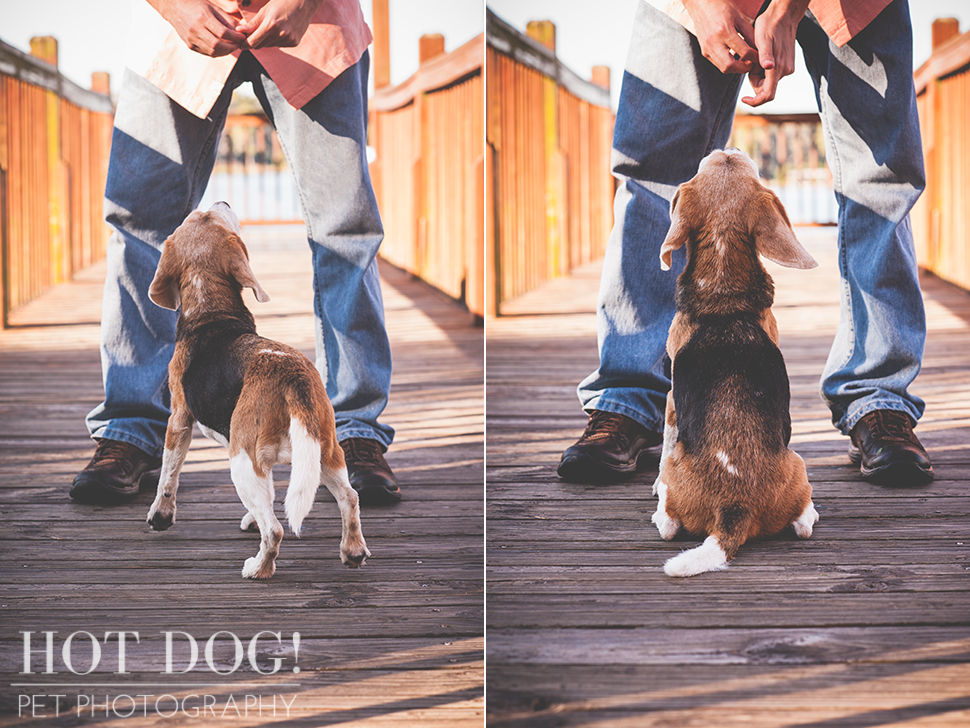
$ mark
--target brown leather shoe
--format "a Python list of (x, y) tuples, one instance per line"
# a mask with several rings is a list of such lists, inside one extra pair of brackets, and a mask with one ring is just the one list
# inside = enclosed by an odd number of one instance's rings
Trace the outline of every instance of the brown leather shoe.
[(658, 448), (663, 442), (663, 434), (650, 431), (631, 418), (620, 414), (596, 410), (592, 412), (584, 434), (574, 445), (565, 450), (558, 468), (558, 474), (563, 480), (585, 483), (614, 483), (633, 475), (644, 456), (658, 458), (660, 453)]
[(401, 501), (401, 491), (394, 475), (383, 456), (381, 445), (376, 440), (365, 438), (349, 438), (339, 443), (344, 451), (351, 486), (358, 492), (360, 505), (392, 505)]
[(849, 457), (852, 462), (859, 465), (862, 476), (865, 480), (878, 484), (896, 486), (921, 485), (930, 482), (934, 476), (933, 468), (928, 455), (913, 431), (914, 421), (904, 412), (888, 410), (876, 410), (863, 416), (852, 430), (850, 437)]
[(155, 483), (161, 464), (161, 458), (153, 457), (133, 445), (119, 441), (107, 439), (100, 439), (91, 462), (74, 478), (69, 495), (75, 501), (88, 504), (111, 505), (122, 503), (132, 499), (139, 492), (140, 486), (147, 476), (155, 475)]

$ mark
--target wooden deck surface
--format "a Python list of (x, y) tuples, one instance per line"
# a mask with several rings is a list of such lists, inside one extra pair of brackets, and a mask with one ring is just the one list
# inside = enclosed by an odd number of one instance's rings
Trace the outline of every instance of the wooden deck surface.
[[(386, 315), (395, 364), (391, 400), (384, 418), (398, 433), (387, 459), (400, 479), (405, 499), (397, 507), (362, 509), (362, 527), (373, 555), (362, 570), (348, 570), (338, 561), (339, 515), (331, 496), (322, 488), (301, 539), (285, 534), (275, 576), (266, 583), (241, 579), (242, 562), (257, 551), (258, 537), (238, 530), (243, 510), (229, 479), (227, 451), (197, 434), (180, 482), (178, 524), (164, 533), (149, 532), (144, 519), (154, 494), (143, 491), (132, 504), (110, 508), (75, 505), (67, 495), (72, 478), (94, 452), (82, 419), (102, 397), (98, 343), (103, 263), (17, 312), (11, 330), (0, 333), (0, 691), (0, 725), (100, 725), (130, 714), (124, 725), (481, 726), (483, 719), (483, 331), (470, 325), (469, 313), (397, 270), (382, 264)], [(309, 259), (301, 229), (251, 228), (243, 233), (251, 248), (254, 271), (273, 301), (260, 305), (246, 294), (262, 334), (313, 352)], [(165, 631), (187, 633), (198, 641), (198, 665), (182, 675), (190, 659), (187, 637), (175, 635), (172, 672), (165, 675)], [(117, 640), (104, 641), (105, 631), (138, 631), (140, 643), (128, 636), (125, 675), (119, 675)], [(75, 673), (84, 673), (92, 664), (91, 632), (101, 643), (101, 662), (91, 674), (71, 674), (61, 652), (68, 637), (74, 635), (69, 653)], [(55, 631), (54, 674), (44, 672), (46, 631)], [(266, 673), (282, 657), (277, 673), (261, 676), (250, 667), (249, 641), (263, 631), (256, 645), (257, 666)], [(32, 674), (24, 675), (24, 631), (33, 631)], [(281, 501), (289, 471), (277, 469), (277, 501)], [(232, 673), (236, 652), (230, 631), (242, 641), (242, 664)], [(49, 696), (18, 712), (23, 695)], [(207, 639), (219, 632), (209, 665), (205, 652)]]
[(805, 458), (821, 518), (810, 541), (798, 541), (793, 534), (745, 545), (728, 570), (680, 580), (666, 577), (660, 568), (667, 558), (701, 540), (686, 535), (666, 544), (649, 521), (657, 502), (649, 491), (657, 470), (641, 472), (632, 482), (610, 486), (567, 485), (555, 475), (560, 455), (580, 434), (586, 422), (575, 395), (576, 384), (596, 367), (595, 305), (599, 271), (595, 264), (506, 305), (506, 317), (489, 323), (487, 335), (487, 709), (489, 726), (658, 726), (833, 727), (970, 725), (970, 301), (970, 296), (931, 277), (923, 280), (930, 330), (923, 370), (913, 390), (927, 401), (927, 412), (917, 431), (935, 461), (936, 481), (918, 489), (891, 489), (863, 483), (846, 457), (847, 440), (833, 429), (816, 390), (838, 317), (834, 230), (803, 228), (797, 232), (822, 265), (814, 271), (789, 271), (770, 265), (778, 291), (775, 308), (792, 387), (793, 448)]

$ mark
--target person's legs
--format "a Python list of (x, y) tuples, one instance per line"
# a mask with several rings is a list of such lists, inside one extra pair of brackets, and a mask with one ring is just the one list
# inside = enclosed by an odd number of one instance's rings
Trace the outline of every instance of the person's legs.
[(293, 173), (307, 223), (307, 234), (312, 254), (317, 345), (317, 364), (336, 414), (338, 439), (343, 443), (351, 471), (359, 460), (366, 460), (384, 476), (371, 478), (376, 492), (364, 494), (360, 477), (350, 479), (366, 503), (374, 494), (395, 502), (401, 496), (381, 454), (393, 441), (393, 428), (378, 421), (388, 399), (391, 373), (391, 354), (385, 323), (376, 255), (384, 235), (366, 161), (367, 89), (369, 58), (366, 53), (357, 64), (343, 72), (320, 94), (299, 110), (292, 108), (259, 65), (251, 62), (253, 84), (257, 95), (275, 127)]
[(909, 213), (924, 186), (923, 160), (912, 74), (912, 33), (906, 0), (896, 0), (843, 48), (835, 47), (810, 15), (799, 25), (798, 38), (815, 84), (839, 209), (839, 264), (842, 283), (839, 328), (821, 379), (821, 392), (832, 413), (833, 424), (848, 436), (865, 416), (878, 411), (898, 413), (898, 421), (915, 423), (923, 413), (925, 403), (907, 390), (919, 372), (927, 332)]
[[(722, 74), (702, 56), (696, 38), (669, 17), (647, 3), (639, 4), (622, 84), (613, 140), (612, 171), (620, 181), (614, 204), (614, 225), (607, 247), (600, 286), (597, 314), (600, 367), (579, 385), (578, 394), (585, 412), (601, 411), (622, 415), (635, 421), (634, 436), (647, 443), (647, 432), (658, 436), (662, 430), (669, 380), (663, 363), (669, 325), (675, 312), (674, 297), (675, 284), (684, 262), (682, 251), (674, 255), (672, 271), (661, 271), (658, 251), (669, 227), (669, 203), (677, 186), (693, 177), (703, 156), (727, 144), (742, 76)], [(563, 459), (576, 454), (569, 449)]]
[(104, 207), (106, 220), (113, 229), (107, 252), (107, 274), (103, 303), (101, 333), (102, 364), (106, 398), (85, 420), (92, 437), (127, 442), (157, 457), (162, 453), (168, 413), (167, 367), (173, 351), (176, 313), (154, 305), (147, 296), (163, 243), (200, 201), (213, 165), (225, 113), (215, 119), (199, 119), (183, 109), (144, 79), (126, 70), (120, 93), (113, 134)]
[[(113, 132), (104, 207), (105, 219), (113, 229), (107, 251), (107, 273), (102, 308), (101, 347), (105, 400), (87, 415), (86, 424), (92, 437), (102, 442), (93, 462), (76, 478), (71, 493), (74, 499), (87, 501), (112, 500), (137, 493), (139, 481), (146, 471), (156, 467), (163, 448), (169, 409), (167, 369), (174, 347), (176, 313), (159, 307), (148, 299), (148, 292), (164, 241), (199, 203), (212, 169), (231, 91), (228, 87), (208, 120), (199, 119), (170, 100), (161, 90), (130, 71), (126, 71), (121, 88)], [(115, 448), (102, 454), (104, 447)]]

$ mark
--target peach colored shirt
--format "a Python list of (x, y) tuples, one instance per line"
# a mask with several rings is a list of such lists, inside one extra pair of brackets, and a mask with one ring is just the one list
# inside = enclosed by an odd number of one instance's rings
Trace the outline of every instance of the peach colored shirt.
[[(252, 51), (293, 108), (300, 108), (317, 95), (336, 77), (359, 60), (372, 40), (371, 32), (363, 17), (358, 0), (326, 0), (314, 16), (299, 45), (292, 48), (265, 48)], [(206, 117), (220, 95), (241, 51), (216, 59), (191, 51), (168, 23), (144, 0), (134, 0), (127, 64), (130, 69), (150, 81), (181, 106), (200, 118)], [(246, 6), (238, 0), (212, 0), (228, 13), (237, 13), (248, 19), (269, 1), (253, 0)]]
[[(836, 45), (841, 47), (865, 27), (883, 10), (890, 4), (891, 0), (811, 0), (808, 7), (822, 28)], [(689, 15), (680, 0), (670, 0), (664, 9), (665, 13), (691, 32), (695, 32)], [(763, 0), (729, 0), (737, 9), (753, 21), (763, 4)]]

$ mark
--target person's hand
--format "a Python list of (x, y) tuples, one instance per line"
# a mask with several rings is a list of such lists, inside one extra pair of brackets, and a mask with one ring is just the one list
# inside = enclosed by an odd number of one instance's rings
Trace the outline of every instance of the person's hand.
[(217, 57), (227, 55), (237, 50), (247, 47), (246, 35), (235, 29), (242, 17), (228, 14), (206, 0), (149, 0), (150, 4), (169, 22), (183, 41), (191, 50), (210, 57)]
[(759, 56), (756, 50), (755, 33), (753, 23), (724, 0), (684, 0), (684, 5), (695, 26), (695, 34), (699, 42), (703, 56), (723, 73), (750, 73), (757, 65)]
[(325, 0), (271, 0), (247, 21), (236, 24), (235, 30), (247, 36), (248, 48), (277, 47), (292, 47), (298, 45), (308, 27), (313, 16)]
[(748, 76), (755, 95), (743, 97), (741, 102), (756, 107), (774, 99), (779, 81), (794, 71), (796, 36), (798, 25), (805, 13), (809, 0), (773, 0), (763, 14), (756, 19), (754, 25), (755, 46), (758, 50), (758, 64), (749, 71)]

